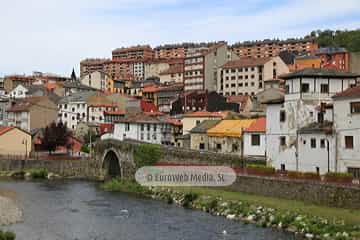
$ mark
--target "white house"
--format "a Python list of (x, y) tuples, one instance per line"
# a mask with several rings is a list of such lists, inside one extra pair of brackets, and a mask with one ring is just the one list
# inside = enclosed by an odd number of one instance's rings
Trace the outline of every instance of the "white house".
[(245, 129), (243, 134), (244, 142), (244, 156), (247, 157), (257, 157), (264, 158), (266, 155), (266, 117), (256, 119), (249, 128)]
[(163, 144), (168, 145), (172, 144), (174, 138), (175, 130), (175, 126), (174, 122), (170, 120), (165, 116), (156, 116), (148, 115), (143, 113), (139, 113), (125, 117), (114, 124), (114, 132), (111, 134), (102, 135), (102, 139), (116, 139), (121, 141), (125, 139), (129, 139), (134, 140), (141, 141), (154, 144)]
[(19, 99), (26, 98), (27, 96), (27, 92), (29, 91), (28, 88), (27, 88), (21, 84), (20, 84), (18, 85), (17, 85), (14, 89), (9, 92), (8, 96), (11, 98), (15, 99)]
[[(268, 163), (278, 169), (318, 172), (323, 173), (329, 170), (329, 164), (332, 171), (336, 170), (334, 167), (335, 163), (328, 164), (329, 160), (334, 159), (333, 153), (328, 157), (327, 147), (322, 148), (323, 140), (333, 146), (332, 139), (327, 136), (328, 128), (323, 125), (327, 122), (333, 122), (331, 108), (328, 109), (324, 106), (331, 106), (333, 95), (344, 91), (348, 88), (356, 85), (357, 81), (358, 75), (350, 73), (341, 72), (331, 69), (320, 69), (312, 68), (298, 71), (280, 77), (285, 80), (285, 94), (284, 99), (272, 100), (267, 103), (266, 115), (267, 115), (266, 131), (267, 151), (267, 159)], [(309, 132), (310, 131), (301, 132), (304, 128), (308, 130), (312, 128), (321, 128), (321, 131)], [(308, 155), (308, 144), (313, 144), (316, 141), (316, 148), (310, 146), (312, 155)], [(314, 126), (313, 123), (318, 123), (318, 126)], [(310, 156), (315, 160), (309, 160)]]
[(344, 172), (348, 172), (352, 173), (355, 177), (360, 177), (360, 107), (360, 86), (356, 86), (336, 95), (333, 97), (334, 103), (334, 126), (336, 131), (337, 151), (338, 149), (337, 158), (337, 167), (339, 171)]

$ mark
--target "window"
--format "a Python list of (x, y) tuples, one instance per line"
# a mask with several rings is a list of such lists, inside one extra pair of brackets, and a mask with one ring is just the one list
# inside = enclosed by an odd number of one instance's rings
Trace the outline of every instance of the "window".
[(140, 135), (140, 139), (143, 140), (144, 138), (144, 134), (142, 132)]
[(130, 123), (125, 123), (125, 131), (130, 131)]
[(221, 150), (221, 144), (217, 143), (216, 145), (216, 149), (219, 150)]
[(280, 139), (280, 146), (286, 146), (286, 137), (285, 136), (281, 136)]
[(311, 140), (311, 148), (316, 148), (316, 140), (317, 139), (313, 138)]
[(153, 129), (156, 133), (157, 130), (157, 126), (158, 125), (154, 124)]
[(286, 120), (286, 114), (285, 110), (281, 110), (280, 113), (280, 122), (285, 122)]
[(307, 83), (303, 83), (301, 86), (301, 92), (306, 93), (310, 92), (309, 91), (309, 84)]
[(204, 150), (205, 148), (205, 144), (204, 143), (200, 143), (199, 146), (199, 150)]
[(321, 139), (320, 142), (320, 148), (325, 148), (325, 139)]
[(232, 152), (237, 152), (238, 150), (238, 144), (232, 144)]
[(352, 174), (354, 178), (360, 178), (360, 168), (356, 168), (350, 167), (348, 169), (348, 173), (351, 173)]
[(144, 131), (144, 124), (141, 124), (141, 131)]
[(281, 171), (286, 171), (286, 169), (285, 164), (281, 164)]
[(151, 127), (151, 124), (147, 124), (147, 131), (150, 131)]
[(200, 120), (196, 120), (196, 125), (199, 125), (200, 124)]
[(147, 133), (147, 140), (150, 140), (150, 133)]
[(260, 146), (260, 135), (258, 134), (252, 134), (251, 137), (251, 145), (254, 146)]
[(350, 105), (352, 115), (354, 113), (360, 113), (360, 102), (351, 102)]
[(320, 85), (321, 91), (321, 93), (329, 93), (329, 85), (327, 84), (322, 84)]
[(345, 136), (345, 148), (348, 149), (353, 149), (354, 146), (353, 141), (353, 136)]
[(290, 89), (289, 85), (286, 85), (285, 88), (285, 94), (289, 94), (290, 93)]

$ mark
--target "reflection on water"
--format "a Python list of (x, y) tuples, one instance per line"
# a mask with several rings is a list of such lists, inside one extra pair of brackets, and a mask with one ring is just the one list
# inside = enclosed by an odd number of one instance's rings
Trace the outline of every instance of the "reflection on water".
[(95, 183), (74, 181), (56, 182), (14, 182), (0, 182), (0, 189), (4, 188), (14, 190), (18, 199), (24, 210), (24, 222), (8, 227), (10, 229), (15, 231), (19, 240), (153, 240), (185, 240), (189, 239), (200, 240), (272, 240), (293, 239), (292, 235), (270, 229), (257, 228), (253, 225), (245, 225), (219, 217), (212, 216), (203, 212), (185, 209), (153, 200), (139, 198), (125, 194), (105, 192), (97, 188)]

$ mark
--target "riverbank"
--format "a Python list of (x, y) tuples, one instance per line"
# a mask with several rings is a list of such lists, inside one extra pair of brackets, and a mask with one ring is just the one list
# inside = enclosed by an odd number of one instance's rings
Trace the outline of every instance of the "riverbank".
[(3, 225), (8, 225), (23, 221), (23, 216), (21, 207), (18, 204), (16, 200), (16, 194), (10, 190), (0, 189), (0, 225), (5, 226)]
[(109, 191), (117, 191), (131, 193), (165, 201), (170, 204), (174, 203), (184, 207), (196, 209), (204, 211), (214, 215), (223, 216), (229, 219), (258, 225), (260, 227), (269, 227), (281, 229), (309, 239), (343, 240), (354, 239), (360, 239), (360, 211), (325, 207), (307, 204), (301, 202), (288, 200), (251, 195), (238, 192), (233, 192), (227, 189), (203, 188), (148, 188), (140, 186), (135, 182), (120, 180), (112, 180), (103, 184), (102, 188)]

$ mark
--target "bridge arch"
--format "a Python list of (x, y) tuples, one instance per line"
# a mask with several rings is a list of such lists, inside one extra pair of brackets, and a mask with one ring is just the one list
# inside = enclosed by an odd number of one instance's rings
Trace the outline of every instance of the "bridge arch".
[(114, 148), (110, 148), (105, 151), (102, 158), (102, 167), (105, 171), (107, 177), (112, 177), (110, 178), (118, 177), (122, 177), (123, 175), (122, 165), (122, 161), (121, 157), (118, 153)]

